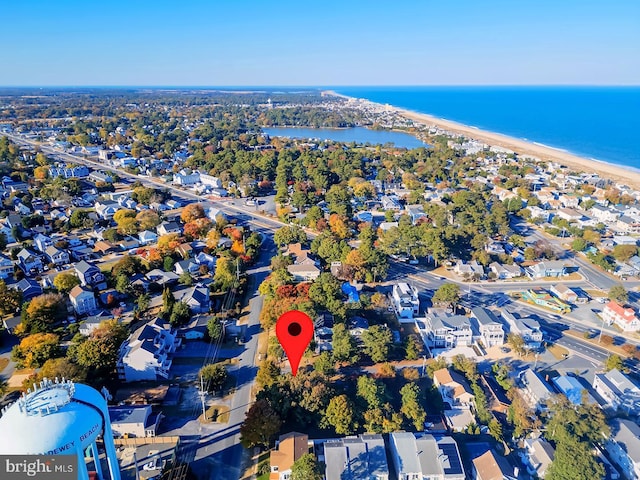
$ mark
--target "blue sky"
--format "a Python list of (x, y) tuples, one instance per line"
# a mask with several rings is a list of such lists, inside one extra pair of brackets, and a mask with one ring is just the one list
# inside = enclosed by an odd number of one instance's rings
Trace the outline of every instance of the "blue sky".
[(439, 85), (562, 84), (617, 85), (640, 84), (640, 1), (636, 0), (325, 0), (321, 1), (185, 0), (178, 2), (137, 0), (83, 1), (26, 0), (3, 2), (0, 35), (0, 85), (315, 85)]

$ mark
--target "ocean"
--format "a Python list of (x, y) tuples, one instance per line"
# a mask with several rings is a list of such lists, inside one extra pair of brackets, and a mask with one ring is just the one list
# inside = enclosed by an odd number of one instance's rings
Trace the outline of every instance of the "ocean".
[(331, 87), (338, 93), (411, 110), (458, 122), (481, 129), (503, 134), (560, 149), (586, 158), (640, 169), (640, 87)]

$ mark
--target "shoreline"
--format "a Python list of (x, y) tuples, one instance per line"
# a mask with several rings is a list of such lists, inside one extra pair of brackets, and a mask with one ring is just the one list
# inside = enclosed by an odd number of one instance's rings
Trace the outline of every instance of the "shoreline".
[[(640, 189), (640, 171), (632, 168), (593, 159), (588, 159), (561, 149), (522, 139), (486, 130), (449, 120), (439, 118), (429, 114), (418, 112), (407, 109), (390, 106), (393, 111), (406, 118), (429, 127), (434, 127), (475, 140), (493, 146), (497, 146), (513, 151), (519, 155), (533, 157), (541, 161), (548, 161), (555, 162), (586, 173), (596, 173), (601, 177), (625, 185)], [(334, 96), (350, 100), (360, 100), (327, 89), (323, 94)], [(371, 104), (385, 107), (382, 104), (363, 99)]]

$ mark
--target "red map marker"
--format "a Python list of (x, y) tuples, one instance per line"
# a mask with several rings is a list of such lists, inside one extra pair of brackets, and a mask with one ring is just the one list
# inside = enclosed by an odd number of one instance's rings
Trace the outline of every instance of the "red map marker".
[(299, 364), (302, 357), (313, 336), (314, 326), (312, 321), (308, 315), (303, 312), (297, 310), (293, 310), (285, 313), (278, 318), (276, 325), (276, 335), (288, 358), (292, 371), (293, 376), (296, 376)]

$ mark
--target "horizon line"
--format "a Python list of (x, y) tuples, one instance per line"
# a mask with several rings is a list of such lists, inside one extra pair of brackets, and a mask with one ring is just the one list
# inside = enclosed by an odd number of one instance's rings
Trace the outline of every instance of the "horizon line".
[(133, 84), (129, 85), (124, 84), (102, 85), (95, 84), (73, 85), (0, 85), (0, 89), (44, 89), (67, 88), (112, 88), (116, 89), (133, 88), (166, 89), (237, 89), (241, 88), (256, 89), (299, 88), (316, 89), (355, 88), (413, 88), (417, 87), (440, 88), (530, 88), (616, 88), (640, 88), (640, 83), (618, 84), (587, 84), (543, 83), (541, 84), (386, 84), (312, 85), (244, 85), (240, 84), (234, 85), (156, 85)]

